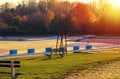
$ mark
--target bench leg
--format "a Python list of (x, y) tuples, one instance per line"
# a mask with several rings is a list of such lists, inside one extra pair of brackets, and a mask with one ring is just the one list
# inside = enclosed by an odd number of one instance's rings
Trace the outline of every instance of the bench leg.
[(14, 63), (13, 59), (11, 62), (11, 79), (15, 79), (16, 78), (15, 75)]
[(51, 55), (47, 56), (50, 58), (48, 59), (51, 59)]
[(50, 52), (49, 59), (53, 58), (52, 57), (52, 52)]

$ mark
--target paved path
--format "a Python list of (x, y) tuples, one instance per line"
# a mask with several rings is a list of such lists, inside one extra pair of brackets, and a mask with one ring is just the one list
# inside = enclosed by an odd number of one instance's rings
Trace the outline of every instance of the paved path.
[(95, 67), (96, 68), (91, 67), (85, 70), (79, 71), (75, 73), (73, 73), (65, 78), (66, 79), (120, 79), (120, 60), (118, 61), (116, 61), (105, 64), (101, 66)]

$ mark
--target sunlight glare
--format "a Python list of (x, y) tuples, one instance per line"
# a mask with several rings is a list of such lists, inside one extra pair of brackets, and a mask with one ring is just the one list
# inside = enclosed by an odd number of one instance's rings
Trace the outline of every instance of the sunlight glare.
[(120, 0), (109, 0), (110, 4), (115, 7), (120, 8)]
[(65, 1), (74, 2), (78, 2), (89, 3), (91, 1), (89, 0), (59, 0), (61, 1)]

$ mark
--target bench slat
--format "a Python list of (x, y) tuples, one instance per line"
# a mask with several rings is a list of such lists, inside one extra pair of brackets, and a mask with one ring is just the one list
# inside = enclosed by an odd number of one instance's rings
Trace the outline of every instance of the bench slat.
[[(0, 67), (11, 67), (11, 65), (8, 65), (0, 64)], [(15, 65), (13, 66), (19, 68), (21, 66), (19, 65)]]
[[(0, 63), (11, 63), (11, 61), (0, 61)], [(14, 61), (14, 64), (20, 64), (20, 61)]]

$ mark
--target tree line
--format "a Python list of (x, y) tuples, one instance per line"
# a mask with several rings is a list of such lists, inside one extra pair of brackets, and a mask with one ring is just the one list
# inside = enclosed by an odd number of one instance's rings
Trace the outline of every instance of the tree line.
[(5, 35), (26, 34), (36, 34), (40, 35), (47, 34), (55, 34), (61, 31), (67, 31), (68, 34), (89, 34), (108, 35), (119, 35), (120, 33), (120, 15), (119, 17), (120, 10), (118, 9), (113, 8), (110, 4), (106, 4), (99, 6), (99, 9), (92, 5), (78, 2), (71, 3), (67, 1), (61, 2), (56, 2), (56, 0), (48, 1), (50, 2), (39, 1), (39, 3), (34, 2), (30, 2), (26, 5), (27, 4), (20, 4), (13, 8), (10, 8), (11, 4), (7, 3), (1, 6), (0, 19), (0, 33), (1, 35)]

